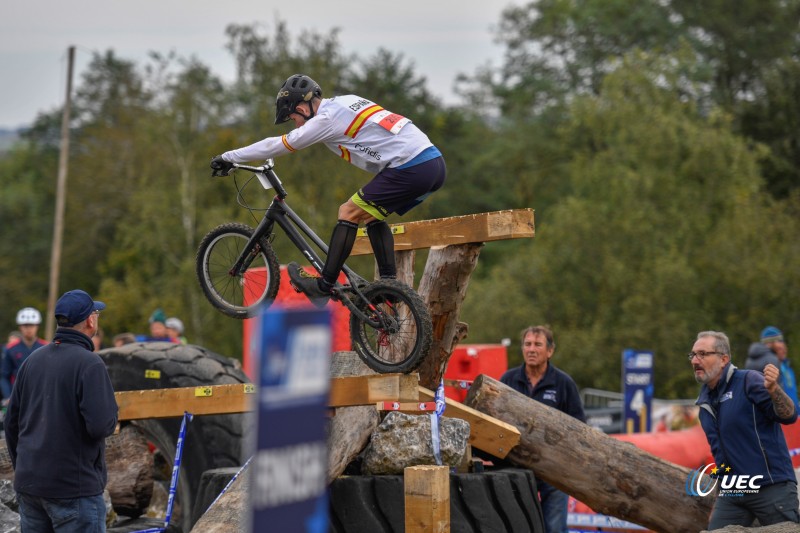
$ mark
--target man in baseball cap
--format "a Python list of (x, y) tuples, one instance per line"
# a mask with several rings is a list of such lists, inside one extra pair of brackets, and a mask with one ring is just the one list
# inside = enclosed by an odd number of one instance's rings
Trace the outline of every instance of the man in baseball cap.
[(102, 302), (93, 300), (89, 294), (82, 290), (70, 290), (63, 294), (56, 303), (55, 312), (56, 319), (59, 327), (72, 327), (84, 321), (94, 312), (98, 312), (104, 310), (107, 306)]
[(8, 450), (15, 473), (14, 481), (22, 531), (105, 531), (106, 510), (103, 494), (107, 481), (107, 470), (105, 458), (105, 439), (113, 433), (117, 422), (118, 410), (112, 384), (103, 360), (95, 353), (92, 338), (99, 329), (99, 312), (106, 307), (104, 303), (93, 300), (84, 290), (71, 290), (62, 295), (56, 303), (55, 314), (59, 326), (51, 343), (33, 352), (19, 370), (11, 395), (3, 425)]

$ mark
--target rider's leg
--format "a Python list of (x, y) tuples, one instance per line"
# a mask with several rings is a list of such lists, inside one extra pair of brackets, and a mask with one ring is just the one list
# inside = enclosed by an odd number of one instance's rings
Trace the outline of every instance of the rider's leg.
[(379, 275), (382, 279), (386, 278), (395, 279), (397, 275), (394, 250), (394, 241), (392, 233), (387, 223), (383, 220), (373, 220), (366, 225), (367, 233), (378, 265)]
[(352, 250), (359, 224), (360, 223), (373, 217), (355, 204), (352, 200), (348, 201), (340, 206), (338, 214), (338, 221), (333, 231), (325, 264), (322, 270), (322, 276), (319, 282), (320, 287), (323, 291), (330, 292)]
[(352, 250), (358, 228), (358, 224), (340, 218), (333, 230), (329, 245), (329, 249), (326, 261), (322, 270), (322, 276), (319, 282), (320, 288), (327, 292), (334, 286), (341, 270), (347, 258)]

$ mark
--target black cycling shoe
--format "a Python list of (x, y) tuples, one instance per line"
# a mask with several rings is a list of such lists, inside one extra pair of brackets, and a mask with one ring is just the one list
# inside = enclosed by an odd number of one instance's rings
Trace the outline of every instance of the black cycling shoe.
[(289, 275), (291, 284), (297, 292), (301, 292), (305, 294), (314, 305), (320, 308), (324, 307), (330, 299), (331, 293), (321, 289), (319, 285), (320, 277), (309, 273), (303, 270), (296, 262), (292, 262), (287, 265), (287, 271)]

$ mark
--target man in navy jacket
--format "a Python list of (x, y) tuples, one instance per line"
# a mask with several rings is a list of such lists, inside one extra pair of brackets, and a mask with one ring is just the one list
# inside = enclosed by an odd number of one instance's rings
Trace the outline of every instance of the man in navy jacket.
[[(689, 357), (697, 381), (703, 385), (697, 403), (700, 407), (700, 422), (706, 434), (716, 465), (711, 474), (717, 474), (720, 488), (708, 526), (709, 531), (731, 525), (751, 526), (756, 517), (762, 526), (786, 522), (800, 523), (796, 478), (781, 424), (791, 424), (798, 418), (794, 403), (778, 385), (779, 371), (774, 365), (768, 364), (762, 373), (751, 370), (740, 370), (731, 364), (730, 343), (725, 333), (711, 331), (699, 332)], [(725, 492), (725, 476), (748, 476), (747, 491)]]
[[(550, 361), (555, 349), (555, 345), (552, 332), (547, 326), (530, 326), (522, 332), (522, 346), (523, 364), (504, 373), (500, 381), (526, 396), (559, 410), (583, 422), (587, 421), (576, 384), (568, 374), (555, 367)], [(544, 517), (546, 533), (567, 533), (568, 503), (568, 495), (545, 482), (538, 481), (538, 489)]]
[(56, 531), (60, 533), (88, 533), (105, 532), (105, 507), (103, 493), (107, 480), (105, 457), (105, 438), (114, 432), (118, 410), (112, 385), (104, 363), (93, 351), (92, 336), (97, 332), (100, 312), (106, 305), (94, 300), (84, 291), (74, 290), (63, 294), (54, 308), (58, 327), (52, 343), (32, 353), (20, 368), (12, 391), (4, 424), (8, 449), (15, 471), (14, 487), (18, 495), (21, 531)]

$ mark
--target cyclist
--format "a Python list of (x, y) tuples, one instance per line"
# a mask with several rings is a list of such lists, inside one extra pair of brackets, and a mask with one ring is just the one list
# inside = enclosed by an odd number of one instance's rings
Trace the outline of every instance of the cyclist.
[(292, 284), (320, 307), (327, 302), (340, 271), (351, 252), (359, 224), (366, 223), (367, 234), (377, 261), (380, 278), (395, 278), (394, 239), (385, 218), (392, 213), (403, 215), (441, 187), (446, 177), (446, 168), (443, 156), (423, 132), (407, 118), (387, 110), (370, 100), (352, 94), (323, 99), (321, 87), (305, 74), (295, 74), (286, 80), (277, 95), (275, 125), (293, 120), (296, 128), (285, 135), (267, 138), (245, 147), (229, 151), (211, 159), (212, 176), (226, 175), (235, 163), (267, 159), (294, 152), (320, 142), (346, 161), (376, 175), (338, 208), (338, 221), (333, 230), (321, 278), (307, 273), (292, 261), (287, 267)]
[(15, 319), (21, 333), (20, 337), (9, 342), (2, 351), (2, 360), (0, 364), (0, 389), (5, 402), (10, 397), (13, 384), (20, 366), (34, 350), (46, 345), (47, 341), (37, 337), (38, 329), (42, 319), (40, 312), (33, 307), (27, 307), (18, 311)]

